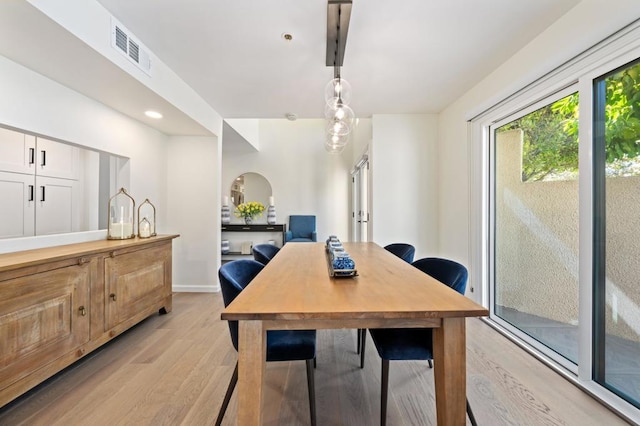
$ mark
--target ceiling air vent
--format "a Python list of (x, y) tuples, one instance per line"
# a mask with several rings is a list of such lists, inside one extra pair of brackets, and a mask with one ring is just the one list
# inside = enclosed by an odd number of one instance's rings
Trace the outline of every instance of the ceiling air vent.
[(150, 56), (147, 50), (139, 41), (134, 38), (128, 30), (113, 18), (111, 19), (111, 33), (112, 47), (124, 55), (139, 68), (147, 74), (151, 76), (151, 63)]

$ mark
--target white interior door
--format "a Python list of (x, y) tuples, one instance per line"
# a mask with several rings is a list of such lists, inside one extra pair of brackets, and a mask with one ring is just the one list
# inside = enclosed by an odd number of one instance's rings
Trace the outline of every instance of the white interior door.
[(352, 216), (352, 240), (358, 242), (366, 242), (369, 238), (369, 211), (368, 207), (369, 203), (369, 182), (368, 178), (369, 164), (367, 156), (364, 156), (362, 160), (356, 166), (352, 174), (352, 192), (353, 196), (352, 203), (353, 207)]

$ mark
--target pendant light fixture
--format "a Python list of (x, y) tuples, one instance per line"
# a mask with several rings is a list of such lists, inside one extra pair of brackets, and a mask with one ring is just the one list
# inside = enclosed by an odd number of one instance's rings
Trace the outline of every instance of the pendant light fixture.
[(334, 78), (325, 86), (325, 117), (327, 121), (325, 128), (328, 135), (325, 147), (329, 153), (341, 153), (348, 141), (348, 137), (354, 126), (355, 113), (348, 105), (351, 100), (351, 85), (345, 80), (341, 78), (340, 71), (343, 62), (352, 4), (352, 0), (328, 0), (327, 15), (327, 42), (326, 65), (334, 67)]

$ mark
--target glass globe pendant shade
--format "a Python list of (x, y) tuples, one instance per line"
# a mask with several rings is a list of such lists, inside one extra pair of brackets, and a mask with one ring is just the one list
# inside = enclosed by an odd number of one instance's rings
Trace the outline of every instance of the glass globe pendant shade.
[(326, 145), (338, 147), (344, 147), (347, 143), (349, 139), (349, 135), (341, 135), (343, 136), (335, 135), (328, 135), (326, 142)]
[(340, 103), (333, 107), (327, 105), (325, 108), (325, 117), (329, 120), (338, 120), (346, 122), (351, 128), (355, 115), (353, 110), (348, 106)]
[(328, 106), (335, 108), (339, 102), (344, 105), (348, 105), (351, 101), (352, 93), (351, 85), (345, 80), (341, 78), (335, 78), (328, 82), (325, 88), (325, 99)]
[(330, 153), (341, 153), (344, 149), (347, 143), (343, 144), (336, 144), (331, 141), (331, 137), (330, 137), (325, 144), (325, 150)]
[(327, 119), (326, 129), (327, 133), (332, 136), (344, 136), (348, 135), (351, 131), (351, 126), (348, 122), (336, 119)]

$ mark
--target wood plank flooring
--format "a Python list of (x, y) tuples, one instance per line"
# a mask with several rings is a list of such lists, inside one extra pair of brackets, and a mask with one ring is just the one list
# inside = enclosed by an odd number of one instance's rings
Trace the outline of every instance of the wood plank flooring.
[[(0, 425), (213, 425), (237, 358), (230, 341), (227, 324), (219, 319), (223, 306), (221, 294), (178, 293), (174, 295), (173, 313), (162, 316), (153, 316), (107, 345), (0, 410)], [(480, 426), (519, 425), (626, 425), (626, 422), (477, 319), (468, 319), (467, 324), (468, 398)], [(379, 425), (380, 361), (372, 341), (368, 341), (365, 369), (359, 369), (355, 330), (324, 330), (318, 332), (318, 348), (316, 376), (317, 425)], [(388, 425), (436, 425), (433, 372), (425, 362), (391, 362), (388, 419)], [(309, 425), (308, 397), (304, 362), (268, 363), (266, 373), (264, 415), (264, 425)], [(223, 424), (236, 424), (236, 398), (234, 394)]]

